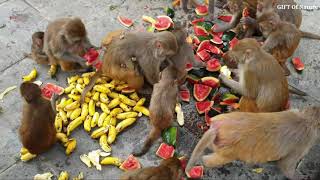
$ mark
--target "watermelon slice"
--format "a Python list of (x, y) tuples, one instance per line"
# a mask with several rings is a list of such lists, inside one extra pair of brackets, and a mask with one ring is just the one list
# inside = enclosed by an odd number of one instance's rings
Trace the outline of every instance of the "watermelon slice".
[(99, 55), (99, 52), (93, 48), (91, 48), (85, 53), (86, 54), (82, 57), (88, 61), (86, 62), (90, 65), (94, 63), (92, 62), (95, 62), (97, 59)]
[(155, 28), (159, 31), (167, 30), (168, 29), (172, 26), (173, 26), (173, 22), (171, 18), (167, 16), (163, 15), (164, 16), (157, 16), (156, 23), (154, 25)]
[(198, 52), (197, 51), (197, 55), (201, 58), (201, 60), (205, 61), (209, 60), (211, 56), (207, 51), (208, 50), (202, 50)]
[(123, 88), (121, 91), (121, 93), (126, 94), (135, 92), (135, 89), (130, 87), (125, 87), (127, 88)]
[(223, 43), (222, 39), (218, 36), (214, 36), (213, 39), (209, 40), (215, 44), (223, 44)]
[(117, 18), (120, 23), (126, 27), (129, 27), (133, 25), (133, 21), (130, 19), (126, 17), (122, 16), (118, 16)]
[(193, 69), (193, 65), (191, 63), (187, 63), (186, 66), (185, 70), (186, 69), (188, 71), (192, 70)]
[(220, 16), (218, 16), (218, 20), (219, 19), (225, 22), (230, 22), (232, 18), (232, 16), (224, 15)]
[(208, 36), (209, 35), (205, 28), (200, 26), (194, 26), (194, 31), (196, 36)]
[(223, 53), (221, 49), (215, 46), (213, 46), (210, 48), (210, 52), (217, 55), (222, 55)]
[(196, 76), (191, 74), (190, 74), (188, 74), (186, 80), (191, 84), (197, 84), (199, 81), (201, 79)]
[(209, 40), (206, 40), (202, 41), (198, 47), (197, 52), (199, 52), (203, 50), (208, 50), (209, 51), (212, 47), (213, 46), (210, 42)]
[(174, 147), (164, 143), (161, 143), (161, 144), (156, 153), (156, 155), (164, 159), (168, 159), (172, 157), (173, 157), (175, 151)]
[(190, 100), (190, 93), (189, 89), (185, 88), (187, 89), (180, 90), (180, 94), (179, 92), (181, 100), (185, 102), (189, 102)]
[(213, 58), (215, 59), (212, 59), (208, 61), (207, 60), (207, 65), (206, 69), (211, 72), (215, 72), (220, 70), (221, 66), (220, 62), (218, 61), (220, 60)]
[(175, 147), (176, 146), (177, 132), (177, 127), (172, 127), (165, 129), (162, 133), (162, 138), (165, 143), (169, 145), (171, 145)]
[(292, 59), (292, 63), (294, 66), (294, 67), (297, 71), (301, 71), (304, 70), (304, 64), (301, 60), (301, 58), (297, 57), (296, 57)]
[(201, 102), (196, 102), (196, 108), (199, 114), (202, 114), (209, 110), (210, 110), (214, 103), (213, 101), (203, 101)]
[(54, 93), (60, 95), (64, 93), (64, 88), (61, 87), (51, 83), (47, 83), (45, 86), (41, 87), (42, 96), (46, 99), (50, 100), (53, 94)]
[(196, 166), (192, 168), (189, 170), (190, 171), (186, 173), (188, 178), (198, 179), (203, 177), (203, 166)]
[(138, 159), (131, 154), (121, 165), (119, 168), (125, 171), (131, 171), (136, 169), (140, 169), (141, 167), (140, 163), (139, 163)]
[(219, 79), (218, 79), (214, 77), (205, 77), (201, 78), (201, 84), (202, 84), (212, 87), (214, 89), (218, 87), (219, 87), (220, 83)]
[(196, 100), (199, 101), (203, 101), (207, 98), (210, 93), (212, 89), (211, 87), (201, 84), (194, 84), (193, 94)]
[(235, 36), (229, 43), (230, 45), (230, 49), (231, 51), (234, 47), (239, 41)]
[(185, 169), (187, 165), (187, 158), (183, 156), (178, 158), (180, 161), (182, 170), (185, 171)]
[(223, 102), (227, 104), (230, 104), (238, 102), (239, 99), (240, 98), (232, 94), (228, 93), (224, 94), (223, 93), (222, 100)]
[(200, 16), (204, 16), (208, 14), (208, 6), (204, 5), (200, 5), (198, 6), (197, 6), (195, 10), (196, 14)]
[(204, 22), (205, 20), (205, 19), (203, 16), (202, 18), (196, 19), (195, 18), (192, 22), (191, 21), (192, 25), (196, 25), (201, 22)]

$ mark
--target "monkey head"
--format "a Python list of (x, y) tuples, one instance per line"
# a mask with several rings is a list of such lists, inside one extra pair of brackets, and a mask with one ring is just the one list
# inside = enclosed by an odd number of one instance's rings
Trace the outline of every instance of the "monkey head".
[(280, 17), (276, 12), (272, 11), (270, 12), (266, 12), (261, 15), (258, 19), (257, 21), (259, 25), (260, 30), (265, 38), (267, 38), (273, 30), (274, 31), (278, 26), (278, 25), (281, 21)]
[(73, 18), (65, 24), (64, 28), (62, 28), (63, 30), (62, 34), (64, 38), (67, 42), (68, 44), (73, 45), (78, 44), (82, 44), (86, 37), (86, 31), (85, 26), (81, 20), (80, 18)]
[(161, 31), (163, 32), (156, 33), (156, 37), (153, 43), (153, 44), (155, 48), (154, 52), (154, 56), (156, 59), (160, 59), (164, 60), (168, 57), (170, 57), (174, 55), (178, 52), (178, 46), (176, 38), (173, 33), (166, 31)]
[(251, 38), (247, 38), (242, 40), (241, 40), (235, 45), (233, 49), (224, 54), (223, 58), (225, 62), (228, 67), (233, 68), (239, 64), (244, 64), (251, 59), (248, 57), (251, 57), (253, 53), (257, 52), (261, 50), (260, 44), (255, 39)]
[(32, 38), (33, 45), (34, 43), (38, 48), (42, 49), (43, 46), (44, 32), (39, 32), (41, 31), (33, 33)]
[(233, 13), (241, 11), (243, 7), (243, 2), (238, 0), (228, 0), (227, 5), (228, 8), (231, 13)]
[(257, 3), (257, 11), (261, 13), (261, 12), (265, 11), (264, 12), (266, 11), (273, 10), (274, 6), (275, 8), (276, 0), (258, 0)]
[(30, 103), (36, 100), (40, 97), (41, 97), (41, 91), (40, 87), (36, 84), (29, 82), (25, 82), (21, 84), (20, 88), (20, 92), (22, 96), (28, 104), (29, 103)]

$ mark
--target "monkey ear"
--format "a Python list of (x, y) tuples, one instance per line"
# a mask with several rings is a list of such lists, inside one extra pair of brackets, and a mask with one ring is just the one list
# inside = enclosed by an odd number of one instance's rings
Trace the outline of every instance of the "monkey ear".
[(36, 84), (28, 82), (25, 82), (21, 84), (20, 88), (20, 92), (24, 99), (29, 103), (33, 101), (41, 96), (41, 91), (40, 87)]

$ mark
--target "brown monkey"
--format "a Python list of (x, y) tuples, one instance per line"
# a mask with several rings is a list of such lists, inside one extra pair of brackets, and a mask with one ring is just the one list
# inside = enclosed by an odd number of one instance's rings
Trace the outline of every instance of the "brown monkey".
[(147, 138), (141, 151), (136, 151), (132, 153), (136, 156), (141, 156), (145, 154), (149, 150), (153, 143), (153, 142), (157, 140), (161, 135), (162, 130), (171, 127), (172, 119), (174, 115), (175, 106), (177, 101), (178, 89), (178, 84), (176, 74), (177, 70), (173, 66), (169, 66), (161, 72), (161, 78), (159, 82), (154, 85), (152, 94), (149, 108), (150, 114), (150, 121), (153, 126)]
[(212, 120), (210, 130), (206, 131), (196, 146), (186, 168), (187, 173), (195, 162), (208, 146), (215, 152), (208, 155), (202, 156), (202, 161), (206, 167), (218, 167), (236, 160), (240, 160), (249, 163), (263, 163), (277, 160), (277, 164), (286, 177), (294, 179), (295, 175), (295, 169), (300, 159), (304, 157), (315, 143), (319, 135), (320, 129), (320, 107), (308, 107), (300, 111), (296, 110), (268, 113), (254, 113), (236, 112), (215, 116)]
[(274, 57), (262, 49), (259, 43), (254, 39), (247, 38), (239, 41), (239, 43), (231, 50), (226, 53), (224, 57), (225, 61), (234, 61), (238, 63), (239, 77), (239, 82), (229, 79), (223, 74), (220, 75), (222, 82), (243, 96), (240, 101), (240, 111), (247, 112), (272, 112), (284, 110), (288, 100), (288, 85), (287, 80), (281, 67)]
[(45, 54), (43, 50), (44, 32), (35, 32), (34, 34), (33, 32), (32, 39), (31, 54), (26, 54), (26, 57), (30, 58), (34, 60), (39, 64), (43, 64), (47, 65), (49, 64), (49, 60), (47, 55)]
[(142, 32), (129, 32), (124, 34), (122, 38), (114, 38), (108, 48), (108, 49), (104, 55), (102, 69), (94, 75), (82, 93), (82, 101), (84, 98), (86, 93), (92, 88), (95, 83), (95, 81), (101, 74), (109, 77), (127, 82), (129, 86), (138, 90), (141, 89), (144, 84), (144, 77), (148, 83), (152, 85), (158, 82), (159, 80), (160, 67), (163, 62), (174, 55), (178, 52), (178, 46), (176, 38), (173, 33), (166, 31), (156, 33)]
[(121, 38), (121, 36), (125, 34), (125, 30), (121, 29), (117, 30), (116, 30), (109, 33), (104, 37), (101, 43), (102, 48), (103, 47), (106, 47), (107, 48), (111, 43), (114, 39)]
[(49, 59), (50, 65), (60, 65), (63, 71), (86, 71), (88, 67), (86, 64), (86, 60), (82, 57), (89, 48), (94, 47), (90, 42), (87, 37), (87, 33), (84, 25), (80, 18), (59, 18), (49, 24), (45, 33), (44, 40), (44, 52), (48, 55)]
[(120, 178), (120, 180), (178, 180), (182, 177), (182, 173), (180, 160), (176, 157), (175, 157), (170, 158), (165, 160), (162, 160), (159, 166), (153, 167), (148, 167), (131, 171), (129, 171), (123, 174)]
[(54, 126), (55, 116), (55, 104), (56, 96), (53, 96), (51, 101), (44, 99), (41, 95), (41, 90), (39, 86), (33, 83), (27, 82), (21, 84), (20, 89), (21, 94), (25, 101), (23, 107), (22, 119), (21, 124), (19, 129), (20, 139), (23, 145), (23, 147), (27, 148), (30, 153), (35, 154), (39, 154), (44, 152), (51, 148), (56, 141), (56, 131)]

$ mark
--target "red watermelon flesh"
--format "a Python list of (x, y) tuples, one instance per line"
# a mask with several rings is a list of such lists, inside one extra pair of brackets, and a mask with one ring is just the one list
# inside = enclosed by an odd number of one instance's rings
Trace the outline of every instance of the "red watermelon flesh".
[(223, 54), (222, 50), (215, 46), (212, 46), (210, 50), (211, 53), (219, 55)]
[(296, 70), (301, 71), (304, 69), (304, 65), (302, 61), (301, 62), (301, 58), (297, 57), (296, 57), (292, 59), (292, 62)]
[(173, 27), (173, 22), (171, 18), (167, 16), (157, 16), (157, 19), (155, 24), (154, 25), (155, 28), (160, 31), (165, 30), (171, 27), (172, 25)]
[(205, 121), (207, 126), (210, 126), (211, 122), (211, 118), (208, 114), (208, 112), (211, 110), (207, 110), (205, 113)]
[(196, 166), (192, 168), (189, 170), (190, 171), (186, 173), (188, 178), (191, 178), (198, 179), (203, 177), (203, 166)]
[(201, 84), (194, 84), (193, 94), (196, 100), (199, 101), (203, 101), (207, 98), (210, 93), (212, 89), (211, 87)]
[(220, 62), (218, 61), (220, 60), (213, 58), (215, 59), (212, 59), (208, 61), (207, 60), (207, 65), (206, 69), (211, 72), (215, 72), (220, 70), (221, 66)]
[(213, 39), (209, 40), (215, 44), (222, 44), (223, 43), (222, 39), (218, 36), (214, 36)]
[(178, 158), (180, 161), (182, 170), (184, 171), (187, 165), (187, 158), (183, 156)]
[(187, 63), (186, 66), (185, 70), (186, 69), (188, 71), (192, 70), (193, 66), (192, 63)]
[(213, 101), (203, 101), (201, 102), (196, 102), (196, 108), (199, 114), (202, 114), (209, 110), (210, 110), (214, 103)]
[(205, 61), (209, 60), (211, 56), (207, 51), (208, 50), (202, 50), (198, 52), (197, 51), (197, 55), (201, 58), (201, 60)]
[(213, 46), (210, 42), (209, 40), (205, 40), (203, 41), (202, 41), (198, 47), (197, 52), (204, 50), (208, 50), (209, 51), (212, 47)]
[(190, 100), (190, 91), (186, 88), (187, 89), (180, 90), (180, 97), (182, 101), (189, 102)]
[(128, 27), (132, 26), (133, 22), (132, 20), (126, 17), (122, 16), (118, 16), (117, 18), (121, 24), (127, 27)]
[(224, 33), (225, 32), (212, 32), (211, 30), (211, 34), (214, 36), (218, 36), (216, 37), (222, 38), (222, 37)]
[(204, 5), (200, 5), (196, 7), (195, 11), (197, 15), (203, 16), (208, 14), (208, 6)]
[(88, 64), (90, 65), (97, 59), (99, 55), (98, 51), (93, 48), (91, 48), (85, 53), (86, 54), (82, 57), (87, 60)]
[(46, 99), (50, 100), (53, 94), (54, 93), (60, 95), (64, 93), (64, 88), (61, 87), (51, 83), (47, 83), (45, 86), (41, 87), (42, 96)]
[(202, 18), (196, 19), (195, 19), (191, 22), (193, 25), (197, 25), (197, 23), (202, 22), (206, 21), (205, 20), (203, 16)]
[(218, 87), (219, 87), (220, 83), (219, 79), (218, 79), (214, 77), (205, 77), (201, 78), (201, 83), (208, 86), (212, 87), (214, 89)]
[(161, 143), (161, 144), (156, 153), (156, 155), (157, 155), (162, 158), (164, 159), (168, 159), (172, 157), (173, 157), (175, 151), (174, 147), (164, 143)]
[(235, 36), (229, 43), (230, 45), (230, 49), (231, 51), (234, 47), (239, 41)]
[(232, 18), (232, 16), (218, 16), (218, 20), (219, 19), (225, 22), (230, 22)]
[(198, 37), (194, 36), (193, 39), (193, 44), (199, 45), (200, 43), (200, 41)]
[(131, 171), (136, 169), (140, 169), (141, 167), (140, 163), (139, 163), (138, 159), (131, 154), (121, 165), (119, 168), (125, 171)]
[(194, 26), (194, 31), (196, 36), (208, 36), (208, 33), (204, 27), (198, 26)]

